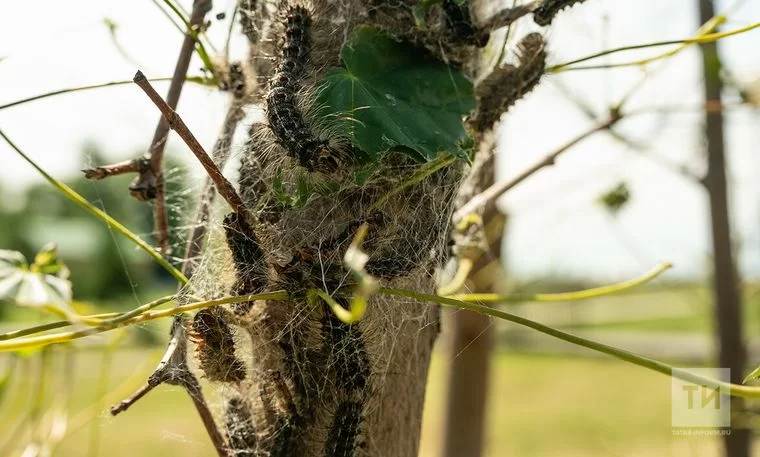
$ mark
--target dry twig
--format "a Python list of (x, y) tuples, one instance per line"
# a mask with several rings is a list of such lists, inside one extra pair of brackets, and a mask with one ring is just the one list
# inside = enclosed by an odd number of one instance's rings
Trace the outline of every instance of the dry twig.
[(229, 181), (223, 175), (217, 166), (209, 156), (181, 118), (159, 95), (142, 72), (138, 70), (134, 77), (134, 81), (148, 96), (158, 108), (167, 121), (170, 128), (177, 132), (202, 165), (215, 185), (218, 193), (225, 199), (235, 212), (246, 217), (250, 221), (249, 213), (242, 199)]
[(460, 221), (468, 214), (482, 206), (496, 199), (541, 169), (553, 165), (557, 157), (569, 149), (593, 134), (611, 128), (621, 117), (619, 110), (612, 110), (609, 117), (606, 120), (596, 123), (589, 129), (563, 145), (523, 172), (512, 180), (493, 184), (483, 192), (475, 196), (468, 202), (460, 207), (453, 215), (453, 221), (456, 223)]
[[(154, 230), (156, 234), (158, 249), (166, 255), (170, 251), (169, 241), (168, 213), (166, 208), (165, 185), (163, 173), (163, 159), (167, 136), (170, 129), (165, 117), (161, 117), (157, 126), (147, 154), (132, 161), (133, 165), (127, 166), (123, 163), (103, 166), (85, 170), (85, 177), (89, 179), (101, 179), (115, 175), (137, 171), (138, 175), (129, 185), (130, 194), (135, 198), (142, 201), (155, 199), (154, 212)], [(195, 39), (188, 29), (183, 41), (167, 95), (166, 101), (171, 108), (176, 108), (185, 81), (191, 58), (195, 48)], [(202, 26), (205, 16), (212, 8), (212, 0), (195, 0), (190, 17), (189, 24), (193, 30)]]

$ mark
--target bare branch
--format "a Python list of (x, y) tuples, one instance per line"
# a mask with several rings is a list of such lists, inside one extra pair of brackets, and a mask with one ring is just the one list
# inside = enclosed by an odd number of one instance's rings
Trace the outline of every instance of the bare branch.
[(143, 386), (132, 396), (124, 400), (111, 409), (111, 414), (116, 415), (123, 412), (156, 387), (164, 383), (183, 387), (191, 398), (212, 441), (219, 457), (229, 457), (228, 449), (225, 442), (214, 421), (213, 416), (204, 398), (200, 384), (187, 365), (187, 336), (185, 332), (183, 318), (178, 316), (173, 323), (170, 343), (166, 353), (157, 367), (148, 379), (147, 383)]
[[(194, 46), (194, 39), (188, 30), (183, 44), (166, 101), (162, 99), (139, 70), (134, 79), (162, 112), (162, 117), (157, 127), (150, 149), (150, 177), (143, 173), (134, 183), (154, 179), (156, 204), (154, 210), (154, 219), (159, 244), (164, 250), (168, 249), (168, 221), (165, 200), (162, 159), (169, 129), (176, 130), (205, 167), (211, 179), (220, 190), (237, 211), (247, 215), (244, 205), (232, 186), (222, 175), (219, 169), (211, 160), (175, 111)], [(219, 457), (229, 457), (229, 451), (203, 395), (200, 385), (195, 375), (191, 372), (187, 362), (187, 338), (182, 317), (177, 317), (173, 322), (170, 341), (164, 356), (144, 386), (132, 396), (114, 407), (111, 412), (115, 415), (127, 409), (158, 385), (165, 383), (182, 386), (191, 398)], [(192, 232), (188, 242), (183, 270), (187, 277), (192, 277), (195, 265), (194, 258), (201, 248), (214, 188), (207, 182), (198, 211), (198, 224)], [(213, 151), (223, 165), (229, 155), (231, 140), (238, 123), (242, 117), (242, 102), (235, 100), (226, 118), (222, 132)], [(194, 27), (202, 24), (204, 16), (211, 8), (211, 0), (195, 0), (189, 26)]]
[(609, 128), (617, 122), (622, 117), (618, 111), (614, 110), (610, 113), (610, 117), (603, 121), (595, 123), (591, 128), (560, 147), (510, 181), (503, 182), (494, 184), (484, 191), (472, 198), (469, 202), (458, 209), (453, 216), (454, 223), (461, 221), (468, 214), (482, 206), (496, 199), (541, 169), (553, 165), (557, 157), (567, 150), (595, 133)]
[(242, 199), (229, 181), (223, 175), (220, 170), (209, 156), (181, 118), (159, 95), (142, 72), (138, 70), (134, 77), (134, 82), (140, 87), (159, 109), (166, 120), (170, 128), (178, 133), (202, 165), (216, 186), (218, 192), (236, 212), (244, 216), (250, 220), (250, 215)]
[[(157, 126), (146, 159), (150, 160), (150, 177), (143, 174), (134, 181), (133, 185), (151, 183), (155, 185), (154, 195), (155, 199), (154, 214), (154, 228), (156, 232), (158, 248), (165, 253), (169, 252), (169, 238), (168, 215), (166, 207), (165, 186), (163, 174), (163, 158), (169, 126), (166, 120), (162, 116)], [(195, 49), (195, 39), (189, 30), (187, 30), (181, 47), (166, 99), (167, 104), (174, 109), (177, 105), (186, 77), (192, 55)], [(189, 24), (191, 28), (196, 28), (202, 25), (206, 14), (212, 9), (212, 2), (208, 0), (195, 0), (191, 14)], [(130, 185), (134, 197), (135, 192)]]
[(123, 400), (116, 405), (110, 408), (111, 416), (115, 416), (125, 411), (144, 396), (152, 390), (156, 386), (154, 386), (147, 383), (139, 388), (136, 393), (129, 397)]
[(110, 176), (120, 175), (127, 173), (140, 173), (150, 166), (148, 162), (141, 158), (137, 158), (130, 160), (121, 162), (114, 164), (99, 166), (82, 170), (86, 179), (95, 180), (100, 180)]

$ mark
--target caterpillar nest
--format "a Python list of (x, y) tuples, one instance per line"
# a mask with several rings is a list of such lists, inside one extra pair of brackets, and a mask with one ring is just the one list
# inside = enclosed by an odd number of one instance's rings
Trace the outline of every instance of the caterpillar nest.
[[(467, 166), (462, 159), (420, 176), (427, 166), (402, 153), (388, 151), (368, 168), (356, 159), (359, 150), (321, 113), (315, 101), (322, 78), (329, 68), (342, 66), (340, 51), (358, 25), (375, 27), (396, 40), (410, 42), (473, 79), (484, 79), (478, 72), (478, 57), (490, 34), (476, 24), (470, 2), (445, 0), (424, 10), (425, 27), (420, 27), (415, 12), (416, 0), (240, 0), (241, 26), (251, 45), (246, 72), (255, 81), (246, 92), (260, 96), (265, 112), (265, 121), (252, 124), (245, 148), (240, 152), (239, 191), (254, 219), (249, 221), (232, 212), (221, 219), (194, 279), (194, 288), (211, 296), (285, 290), (290, 299), (259, 301), (197, 313), (192, 332), (201, 368), (228, 398), (223, 413), (228, 445), (236, 456), (379, 456), (396, 457), (416, 455), (426, 380), (432, 346), (438, 332), (438, 308), (430, 304), (378, 294), (370, 298), (365, 317), (350, 326), (337, 318), (328, 305), (307, 296), (310, 289), (324, 290), (346, 308), (355, 280), (342, 261), (359, 227), (366, 223), (370, 229), (361, 247), (370, 258), (364, 269), (386, 286), (433, 293), (435, 271), (445, 260), (452, 204)], [(545, 67), (544, 41), (539, 34), (528, 34), (519, 46), (520, 64), (507, 73), (500, 69), (477, 89), (480, 106), (471, 123), (475, 132), (489, 129), (501, 113), (536, 85)], [(514, 83), (507, 89), (498, 89), (498, 80)]]

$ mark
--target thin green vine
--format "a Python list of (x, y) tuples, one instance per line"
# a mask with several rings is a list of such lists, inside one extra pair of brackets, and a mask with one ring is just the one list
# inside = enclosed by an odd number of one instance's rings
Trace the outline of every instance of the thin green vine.
[[(79, 330), (24, 338), (16, 338), (5, 341), (0, 341), (0, 352), (16, 351), (62, 343), (66, 343), (81, 338), (104, 332), (125, 326), (167, 317), (195, 310), (221, 305), (260, 300), (284, 300), (290, 296), (284, 291), (273, 292), (250, 295), (235, 296), (196, 302), (161, 310), (143, 312), (133, 317), (126, 319), (115, 319), (106, 324)], [(148, 305), (143, 305), (139, 308), (144, 308)]]
[(617, 283), (589, 289), (569, 292), (542, 294), (528, 294), (506, 295), (490, 293), (482, 293), (446, 295), (449, 298), (471, 302), (489, 302), (493, 303), (524, 302), (562, 302), (583, 300), (620, 293), (642, 285), (654, 279), (664, 272), (672, 267), (671, 263), (664, 262), (658, 265), (649, 271), (636, 278)]
[[(724, 32), (709, 33), (680, 40), (661, 41), (638, 45), (626, 46), (607, 50), (547, 68), (547, 73), (554, 73), (579, 70), (602, 69), (616, 68), (647, 65), (652, 62), (669, 57), (679, 52), (687, 46), (693, 44), (701, 44), (713, 42), (718, 40), (750, 31), (754, 29), (760, 28), (760, 21), (741, 28)], [(628, 62), (613, 64), (574, 66), (574, 65), (601, 57), (620, 52), (670, 45), (675, 45), (677, 44), (683, 45), (675, 50), (652, 57)], [(717, 27), (717, 22), (713, 27)]]
[[(131, 84), (135, 82), (131, 79), (129, 80), (117, 81), (91, 85), (81, 86), (57, 90), (18, 100), (0, 105), (0, 110), (24, 104), (30, 102), (58, 95), (96, 89)], [(187, 77), (185, 81), (207, 86), (213, 85), (211, 81), (207, 78), (199, 76)], [(159, 78), (151, 78), (150, 81), (155, 82), (170, 81), (172, 77), (163, 77)]]
[(686, 381), (717, 388), (725, 389), (733, 396), (748, 398), (760, 398), (760, 387), (745, 386), (716, 380), (696, 375), (673, 366), (634, 353), (580, 337), (513, 314), (474, 303), (441, 296), (431, 295), (409, 290), (386, 288), (381, 288), (378, 293), (437, 303), (442, 305), (475, 312), (515, 323), (567, 342), (603, 353), (633, 364), (670, 376)]

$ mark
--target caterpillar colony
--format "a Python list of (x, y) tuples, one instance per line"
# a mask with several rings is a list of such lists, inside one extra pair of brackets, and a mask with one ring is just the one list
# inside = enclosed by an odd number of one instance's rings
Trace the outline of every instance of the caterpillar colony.
[[(369, 178), (358, 184), (355, 148), (327, 119), (321, 119), (315, 104), (317, 83), (329, 68), (341, 66), (340, 50), (357, 25), (371, 25), (400, 41), (406, 40), (475, 81), (478, 107), (466, 124), (476, 141), (492, 128), (502, 114), (537, 84), (545, 68), (546, 52), (542, 35), (534, 31), (519, 40), (516, 63), (485, 69), (481, 57), (493, 31), (484, 29), (488, 18), (479, 17), (476, 1), (427, 2), (421, 26), (417, 0), (239, 0), (240, 23), (251, 47), (248, 59), (233, 66), (229, 73), (237, 78), (229, 86), (238, 103), (263, 105), (266, 120), (251, 125), (246, 147), (240, 153), (239, 190), (255, 220), (249, 221), (232, 212), (222, 217), (218, 238), (225, 238), (227, 249), (208, 249), (193, 280), (197, 288), (210, 297), (285, 289), (292, 299), (253, 302), (199, 311), (187, 331), (195, 344), (198, 368), (223, 394), (226, 404), (219, 413), (230, 455), (241, 457), (323, 456), (328, 457), (404, 457), (417, 455), (426, 380), (432, 347), (440, 328), (438, 307), (408, 299), (377, 295), (370, 300), (365, 316), (357, 323), (346, 325), (326, 305), (306, 299), (305, 290), (320, 288), (348, 307), (346, 294), (354, 284), (341, 259), (360, 225), (370, 227), (362, 248), (370, 257), (365, 269), (385, 286), (434, 292), (434, 273), (445, 258), (453, 202), (468, 165), (461, 159), (409, 185), (405, 185), (423, 166), (404, 154), (389, 152), (380, 158)], [(296, 205), (278, 198), (278, 193), (296, 193), (304, 182), (313, 189), (330, 182), (332, 192), (313, 192)], [(536, 22), (549, 22), (560, 8), (577, 2), (546, 1), (536, 12)]]

